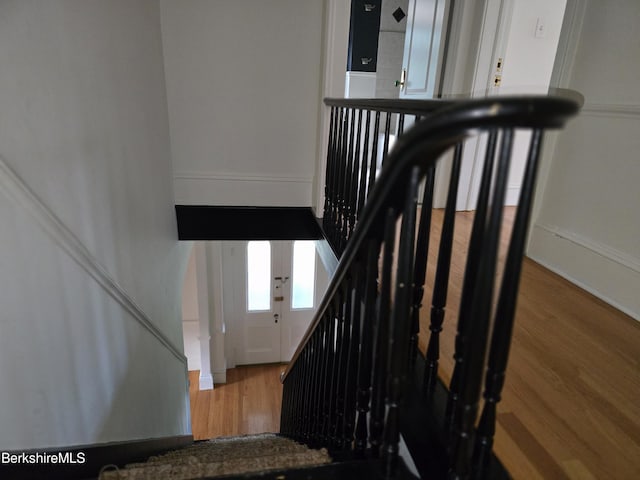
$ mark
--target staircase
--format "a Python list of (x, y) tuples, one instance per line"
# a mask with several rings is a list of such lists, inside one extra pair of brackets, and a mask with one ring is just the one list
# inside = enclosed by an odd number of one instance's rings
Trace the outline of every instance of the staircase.
[[(331, 110), (322, 227), (326, 239), (340, 261), (312, 322), (284, 374), (280, 434), (264, 442), (278, 441), (288, 456), (297, 451), (301, 462), (289, 464), (269, 455), (263, 457), (243, 438), (210, 442), (129, 469), (142, 475), (104, 478), (145, 478), (144, 469), (150, 468), (162, 478), (207, 478), (213, 475), (234, 475), (238, 478), (345, 478), (414, 479), (404, 460), (410, 457), (419, 478), (460, 480), (502, 479), (511, 478), (492, 451), (497, 409), (506, 373), (520, 274), (544, 132), (561, 127), (579, 109), (580, 98), (565, 95), (453, 101), (324, 100)], [(457, 318), (446, 318), (457, 194), (465, 160), (465, 140), (477, 138), (474, 148), (481, 177), (475, 193), (476, 209), (468, 245), (455, 251), (467, 259), (462, 284)], [(517, 209), (504, 261), (499, 258), (498, 248), (505, 200), (514, 152), (525, 157)], [(448, 386), (439, 377), (439, 336), (444, 322), (456, 322), (455, 367)], [(445, 189), (442, 223), (433, 227), (432, 212), (436, 205), (436, 188)], [(216, 443), (238, 446), (227, 461)], [(427, 347), (424, 353), (417, 350), (420, 335)], [(389, 148), (392, 132), (398, 137), (393, 149)]]
[[(497, 408), (506, 374), (522, 262), (544, 133), (548, 129), (557, 129), (578, 112), (582, 99), (573, 91), (561, 95), (448, 101), (366, 100), (326, 99), (330, 120), (322, 233), (340, 261), (312, 322), (281, 379), (283, 387), (280, 433), (199, 442), (123, 468), (104, 467), (99, 480), (130, 479), (254, 478), (279, 480), (350, 479), (416, 479), (403, 460), (410, 457), (420, 479), (478, 480), (511, 478), (493, 453)], [(457, 319), (448, 317), (447, 306), (457, 194), (465, 159), (465, 141), (471, 137), (479, 140), (473, 145), (481, 178), (474, 192), (476, 209), (468, 245), (455, 251), (464, 257), (466, 266), (461, 284)], [(504, 261), (499, 260), (498, 248), (506, 194), (514, 151), (525, 157), (517, 209)], [(443, 322), (454, 322), (456, 329), (454, 369), (448, 386), (439, 378), (439, 345)], [(119, 445), (120, 458), (111, 454), (104, 463), (128, 463), (171, 448), (143, 446), (136, 452), (129, 444)], [(446, 192), (441, 225), (433, 226), (432, 215), (438, 186)], [(64, 478), (35, 469), (33, 474), (4, 478)], [(393, 124), (398, 139), (389, 150)], [(418, 350), (419, 338), (427, 345), (425, 353)], [(98, 473), (87, 464), (82, 472)]]
[[(321, 480), (325, 479), (340, 480), (360, 479), (364, 480), (380, 478), (380, 466), (378, 461), (333, 460), (325, 449), (313, 449), (279, 435), (270, 433), (218, 438), (207, 441), (201, 441), (187, 447), (151, 457), (145, 462), (129, 464), (122, 468), (112, 465), (103, 466), (97, 480), (145, 480), (149, 479), (180, 480), (211, 479), (215, 478), (293, 480)], [(399, 472), (398, 479), (411, 480), (416, 478), (404, 469)]]

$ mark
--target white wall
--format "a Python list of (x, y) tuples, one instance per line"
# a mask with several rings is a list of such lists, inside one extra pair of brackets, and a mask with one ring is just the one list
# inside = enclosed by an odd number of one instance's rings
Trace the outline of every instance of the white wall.
[(182, 353), (180, 299), (186, 251), (178, 244), (173, 207), (170, 150), (158, 2), (119, 0), (89, 2), (76, 0), (16, 1), (0, 2), (0, 254), (0, 450), (77, 445), (187, 434), (190, 428), (186, 378), (186, 361)]
[(195, 370), (201, 370), (201, 352), (199, 339), (200, 335), (198, 305), (198, 288), (196, 266), (196, 249), (192, 246), (185, 274), (182, 292), (182, 307), (183, 335), (184, 353), (187, 358), (188, 368), (190, 371)]
[(586, 1), (583, 24), (578, 23), (573, 34), (579, 36), (575, 57), (566, 62), (566, 72), (560, 76), (569, 79), (564, 85), (579, 91), (585, 96), (585, 105), (580, 115), (559, 135), (531, 237), (529, 256), (640, 320), (640, 216), (637, 209), (640, 204), (640, 163), (637, 158), (640, 147), (640, 65), (637, 60), (640, 49), (640, 37), (637, 33), (637, 21), (640, 17), (640, 4), (635, 0), (621, 0), (616, 2)]
[[(512, 16), (507, 36), (501, 86), (506, 92), (521, 91), (527, 93), (539, 91), (546, 92), (550, 82), (564, 15), (566, 0), (537, 0), (533, 3), (529, 0), (512, 0)], [(539, 23), (544, 33), (536, 37), (536, 27)]]
[[(546, 94), (549, 87), (560, 36), (566, 3), (566, 0), (513, 0), (510, 25), (506, 37), (506, 48), (504, 52), (500, 91), (505, 94), (536, 93)], [(516, 132), (514, 144), (514, 158), (508, 180), (507, 205), (517, 205), (521, 182), (529, 146), (530, 134)], [(535, 33), (538, 25), (544, 33)]]
[[(348, 40), (349, 36), (351, 2), (347, 0), (325, 0), (324, 4), (322, 46), (323, 44), (322, 67), (321, 98), (344, 96), (345, 86), (345, 72), (347, 61)], [(327, 153), (327, 142), (330, 124), (330, 109), (322, 107), (319, 112), (317, 154), (314, 175), (313, 192), (312, 196), (313, 202), (312, 206), (317, 217), (322, 217), (323, 213), (326, 163)]]
[(161, 0), (162, 28), (177, 203), (187, 204), (311, 206), (317, 139), (322, 59), (323, 1), (273, 0), (258, 2), (247, 0), (206, 1), (200, 0)]

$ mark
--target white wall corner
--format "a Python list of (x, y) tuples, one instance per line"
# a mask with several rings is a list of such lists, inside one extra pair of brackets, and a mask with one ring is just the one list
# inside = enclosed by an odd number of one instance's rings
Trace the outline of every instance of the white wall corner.
[(203, 379), (206, 386), (209, 378), (211, 378), (209, 383), (213, 386), (213, 382), (211, 377), (210, 358), (210, 330), (209, 326), (210, 320), (209, 293), (209, 278), (207, 266), (207, 254), (205, 242), (199, 241), (194, 243), (196, 273), (197, 281), (197, 297), (199, 320), (200, 360), (200, 384), (203, 385)]
[(317, 216), (321, 216), (324, 204), (324, 188), (327, 151), (326, 139), (328, 138), (330, 117), (322, 101), (324, 97), (342, 97), (344, 93), (348, 43), (350, 24), (351, 3), (343, 0), (326, 0), (325, 5), (322, 44), (323, 48), (322, 57), (322, 67), (323, 77), (319, 94), (318, 127), (315, 169), (313, 188), (313, 201), (312, 206)]
[(210, 346), (210, 369), (213, 373), (215, 383), (226, 383), (226, 377), (227, 363), (225, 353), (226, 330), (224, 314), (223, 291), (224, 287), (222, 265), (222, 242), (207, 242), (207, 256), (208, 260), (207, 265), (211, 288), (209, 290), (210, 299), (209, 303), (210, 313), (210, 329), (211, 333)]

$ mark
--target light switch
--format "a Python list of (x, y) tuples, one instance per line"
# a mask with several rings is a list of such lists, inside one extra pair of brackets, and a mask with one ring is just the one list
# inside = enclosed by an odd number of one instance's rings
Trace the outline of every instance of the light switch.
[(535, 38), (544, 38), (546, 33), (546, 25), (543, 19), (544, 18), (538, 17), (535, 29), (535, 33), (534, 34)]

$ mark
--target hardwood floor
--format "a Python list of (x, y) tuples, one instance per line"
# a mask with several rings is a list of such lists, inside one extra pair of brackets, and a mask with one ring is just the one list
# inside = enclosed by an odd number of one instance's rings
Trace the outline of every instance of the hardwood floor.
[[(495, 451), (515, 479), (640, 479), (640, 323), (634, 320), (530, 260), (525, 259), (506, 383), (499, 409)], [(281, 393), (278, 377), (284, 366), (255, 366), (228, 370), (228, 383), (208, 392), (191, 391), (193, 434), (198, 439), (218, 436), (278, 430)], [(451, 374), (459, 285), (464, 269), (462, 255), (454, 255), (447, 313), (441, 343), (441, 375), (447, 382)], [(460, 212), (457, 217), (455, 248), (457, 252), (464, 251), (472, 219), (472, 213)], [(428, 332), (428, 310), (426, 306), (421, 313), (421, 332)], [(197, 386), (197, 373), (190, 372), (191, 386)], [(439, 223), (439, 212), (434, 211), (434, 231)], [(424, 351), (426, 336), (421, 333), (420, 348)], [(514, 211), (508, 209), (506, 218), (508, 223)], [(437, 249), (432, 243), (431, 253)]]
[(260, 365), (233, 368), (227, 371), (227, 384), (216, 384), (214, 390), (198, 391), (199, 371), (189, 371), (192, 430), (194, 439), (199, 440), (217, 437), (279, 431), (280, 413), (282, 394), (282, 386), (280, 382), (280, 372), (284, 370), (285, 365)]
[[(522, 274), (510, 358), (502, 400), (498, 407), (498, 422), (494, 450), (515, 479), (640, 479), (640, 323), (525, 257)], [(454, 254), (465, 250), (473, 218), (473, 212), (458, 212), (456, 219), (455, 244), (447, 311), (441, 343), (441, 377), (448, 382), (453, 368), (453, 347), (464, 256)], [(424, 353), (428, 329), (428, 308), (422, 307), (420, 347)], [(443, 212), (435, 210), (432, 230), (439, 229)], [(505, 214), (505, 224), (509, 228), (515, 211), (511, 207)], [(505, 230), (502, 241), (505, 245), (510, 232)], [(427, 283), (434, 281), (432, 272)]]

